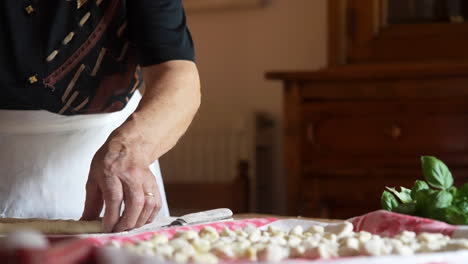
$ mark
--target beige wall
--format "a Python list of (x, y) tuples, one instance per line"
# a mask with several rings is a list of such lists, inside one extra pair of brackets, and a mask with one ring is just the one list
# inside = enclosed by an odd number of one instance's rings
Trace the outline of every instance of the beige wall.
[[(270, 113), (281, 123), (282, 113), (282, 98), (281, 83), (264, 80), (264, 72), (272, 70), (311, 70), (323, 67), (326, 62), (326, 0), (273, 0), (270, 6), (264, 8), (188, 13), (188, 20), (196, 46), (198, 64), (202, 80), (203, 100), (201, 109), (196, 121), (200, 124), (206, 124), (206, 120), (221, 127), (232, 127), (242, 116), (258, 110)], [(284, 192), (279, 182), (280, 174), (272, 176), (272, 181), (281, 195), (276, 197), (278, 210), (282, 209)], [(281, 137), (278, 136), (277, 160), (281, 162)], [(281, 164), (277, 164), (276, 170), (281, 171)]]
[(265, 110), (279, 116), (281, 112), (281, 85), (277, 82), (266, 81), (263, 76), (266, 71), (277, 69), (297, 70), (304, 69), (316, 69), (324, 66), (326, 59), (326, 0), (273, 0), (271, 5), (265, 8), (252, 9), (189, 13), (188, 19), (196, 46), (198, 62), (202, 79), (203, 90), (204, 94), (202, 112), (203, 116), (206, 112), (231, 115), (233, 109), (228, 106), (232, 106), (241, 111), (251, 111), (255, 109)]

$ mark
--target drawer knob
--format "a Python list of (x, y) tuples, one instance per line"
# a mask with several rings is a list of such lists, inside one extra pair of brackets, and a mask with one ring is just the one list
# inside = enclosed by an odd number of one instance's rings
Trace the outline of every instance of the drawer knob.
[(392, 125), (387, 131), (386, 134), (391, 138), (395, 140), (399, 139), (400, 138), (402, 134), (402, 130), (400, 126), (396, 125)]

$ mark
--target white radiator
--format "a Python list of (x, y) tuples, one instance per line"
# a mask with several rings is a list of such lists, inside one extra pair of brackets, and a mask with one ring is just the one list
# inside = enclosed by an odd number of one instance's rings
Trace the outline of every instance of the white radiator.
[(254, 128), (250, 128), (250, 122), (241, 122), (244, 124), (233, 128), (226, 128), (222, 129), (199, 123), (196, 123), (180, 140), (174, 148), (161, 158), (161, 168), (165, 182), (201, 182), (205, 183), (228, 182), (234, 180), (238, 175), (238, 164), (240, 160), (247, 160), (252, 169), (255, 148), (253, 147)]
[(277, 164), (275, 157), (275, 134), (277, 130), (276, 122), (268, 114), (254, 113), (248, 118), (244, 118), (231, 128), (213, 127), (214, 121), (206, 122), (196, 119), (192, 128), (186, 133), (175, 147), (160, 159), (162, 173), (165, 183), (223, 183), (232, 182), (239, 174), (239, 161), (248, 161), (249, 189), (249, 204), (250, 210), (267, 213), (275, 212), (278, 198), (278, 190), (285, 187), (278, 180), (278, 170), (282, 167)]

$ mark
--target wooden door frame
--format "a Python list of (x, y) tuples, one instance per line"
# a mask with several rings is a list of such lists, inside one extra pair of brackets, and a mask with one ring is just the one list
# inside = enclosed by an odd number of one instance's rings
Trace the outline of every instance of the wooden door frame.
[[(382, 12), (378, 0), (360, 0), (356, 1), (350, 0), (328, 0), (328, 61), (329, 65), (338, 65), (348, 63), (350, 57), (365, 56), (357, 46), (367, 43), (372, 40), (373, 36), (379, 31), (382, 25), (382, 21), (377, 18), (376, 12)], [(374, 13), (359, 13), (359, 10), (369, 6), (374, 10)], [(373, 23), (368, 23), (368, 21), (373, 21)]]
[[(386, 25), (381, 13), (383, 9), (381, 5), (386, 3), (379, 0), (328, 0), (328, 62), (330, 66), (358, 62), (378, 62), (418, 60), (445, 60), (468, 59), (468, 50), (462, 47), (468, 46), (468, 26), (464, 24), (434, 23), (406, 25)], [(364, 12), (370, 8), (373, 12)], [(421, 45), (421, 43), (430, 43), (430, 45)], [(446, 49), (436, 48), (442, 45)], [(451, 48), (447, 49), (448, 44)]]
[(345, 64), (347, 63), (347, 36), (348, 32), (346, 20), (348, 15), (347, 12), (347, 0), (328, 0), (328, 20), (328, 52), (327, 50), (328, 58), (328, 65), (331, 66)]

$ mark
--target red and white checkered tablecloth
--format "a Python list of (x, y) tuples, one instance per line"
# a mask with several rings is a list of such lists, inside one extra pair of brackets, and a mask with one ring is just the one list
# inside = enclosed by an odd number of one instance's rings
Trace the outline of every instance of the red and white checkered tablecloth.
[[(156, 263), (153, 259), (133, 255), (122, 250), (115, 250), (107, 251), (101, 247), (110, 241), (133, 242), (149, 239), (156, 233), (164, 234), (170, 237), (182, 230), (199, 230), (206, 226), (211, 226), (220, 231), (225, 226), (234, 229), (242, 228), (249, 224), (261, 228), (270, 225), (281, 227), (290, 227), (297, 224), (308, 226), (315, 224), (325, 225), (329, 223), (300, 220), (294, 220), (270, 218), (256, 218), (252, 219), (218, 222), (201, 225), (180, 227), (159, 230), (126, 236), (114, 235), (94, 237), (58, 242), (48, 249), (43, 251), (19, 251), (16, 257), (22, 261), (16, 263), (32, 264), (39, 263), (66, 264), (91, 263), (111, 263), (117, 259), (122, 263), (142, 263)], [(405, 230), (418, 233), (425, 232), (441, 233), (456, 238), (468, 238), (468, 226), (455, 226), (432, 220), (379, 210), (365, 215), (349, 219), (355, 226), (355, 231), (366, 231), (383, 236), (393, 236)], [(457, 251), (458, 252), (422, 254), (412, 256), (358, 257), (321, 260), (288, 260), (284, 263), (342, 264), (448, 264), (468, 264), (468, 251)]]

